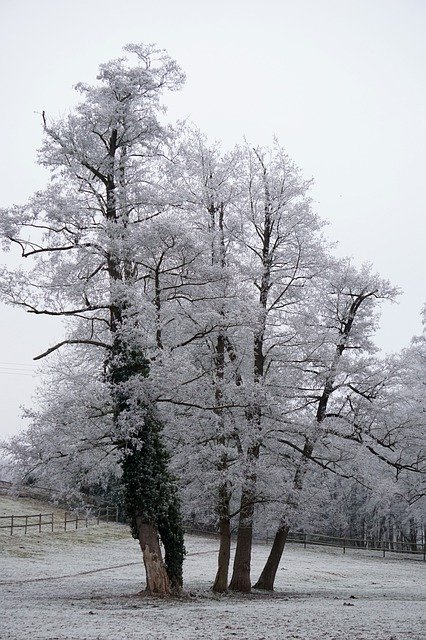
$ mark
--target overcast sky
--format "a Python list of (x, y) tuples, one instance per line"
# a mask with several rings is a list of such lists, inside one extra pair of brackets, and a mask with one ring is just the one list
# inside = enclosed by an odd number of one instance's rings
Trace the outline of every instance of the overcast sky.
[[(155, 42), (177, 60), (187, 74), (186, 87), (167, 99), (170, 119), (190, 118), (212, 139), (220, 139), (229, 147), (246, 137), (250, 143), (267, 145), (275, 134), (307, 178), (314, 177), (313, 196), (317, 212), (330, 222), (328, 235), (339, 242), (338, 253), (353, 256), (356, 263), (371, 262), (376, 271), (403, 289), (399, 304), (385, 307), (376, 343), (386, 352), (396, 351), (409, 344), (412, 335), (421, 333), (420, 312), (426, 298), (424, 259), (426, 240), (425, 206), (426, 100), (426, 0), (149, 0), (0, 0), (0, 54), (2, 97), (0, 102), (2, 139), (0, 207), (25, 202), (34, 190), (42, 188), (49, 176), (36, 164), (36, 151), (42, 141), (42, 109), (52, 118), (67, 112), (77, 100), (72, 87), (79, 81), (94, 82), (98, 64), (119, 56), (124, 43)], [(30, 404), (35, 384), (32, 358), (53, 343), (62, 330), (54, 323), (1, 306), (0, 359), (1, 402), (0, 437), (19, 430), (19, 403)]]

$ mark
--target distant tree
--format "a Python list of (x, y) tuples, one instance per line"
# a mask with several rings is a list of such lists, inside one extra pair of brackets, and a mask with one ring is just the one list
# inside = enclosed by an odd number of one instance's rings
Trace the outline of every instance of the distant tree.
[(2, 444), (3, 449), (13, 458), (17, 485), (32, 476), (37, 483), (50, 490), (52, 498), (70, 502), (84, 501), (85, 488), (94, 484), (105, 485), (111, 474), (117, 477), (121, 475), (119, 463), (119, 448), (115, 443), (111, 400), (108, 388), (102, 380), (103, 360), (101, 350), (93, 350), (85, 345), (64, 345), (60, 351), (52, 354), (43, 370), (41, 383), (32, 407), (24, 409), (24, 417), (29, 425), (26, 429)]

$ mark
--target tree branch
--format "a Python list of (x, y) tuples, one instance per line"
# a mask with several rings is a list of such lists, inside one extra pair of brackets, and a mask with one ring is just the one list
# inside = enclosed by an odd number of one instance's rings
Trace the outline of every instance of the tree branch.
[(74, 340), (65, 340), (57, 344), (41, 354), (33, 358), (33, 360), (38, 360), (50, 354), (61, 347), (67, 344), (87, 344), (104, 348), (110, 350), (111, 346), (105, 343), (98, 341), (92, 340), (76, 339)]

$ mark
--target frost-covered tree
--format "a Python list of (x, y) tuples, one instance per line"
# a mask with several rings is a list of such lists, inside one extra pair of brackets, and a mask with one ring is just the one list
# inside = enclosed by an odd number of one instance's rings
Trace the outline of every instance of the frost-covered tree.
[[(168, 468), (168, 453), (164, 445), (161, 421), (146, 381), (150, 367), (147, 338), (147, 318), (155, 317), (155, 287), (145, 269), (144, 239), (153, 222), (169, 205), (164, 185), (164, 153), (168, 132), (160, 121), (162, 91), (179, 89), (185, 78), (176, 63), (153, 46), (129, 45), (125, 49), (127, 56), (101, 65), (96, 86), (76, 85), (83, 100), (69, 116), (55, 122), (45, 117), (45, 141), (40, 153), (40, 162), (52, 172), (51, 186), (35, 195), (27, 205), (2, 211), (1, 231), (5, 246), (17, 246), (31, 267), (1, 274), (2, 298), (32, 313), (66, 317), (79, 321), (69, 324), (69, 332), (63, 341), (47, 350), (44, 356), (66, 345), (83, 345), (102, 352), (102, 376), (108, 390), (112, 424), (111, 441), (119, 450), (128, 511), (134, 535), (139, 539), (146, 567), (148, 592), (166, 593), (181, 586), (184, 549), (177, 488)], [(162, 560), (159, 543), (159, 533), (165, 547), (165, 565)]]
[[(315, 306), (308, 306), (300, 336), (305, 332), (294, 364), (300, 368), (299, 387), (292, 391), (301, 401), (300, 408), (289, 418), (285, 416), (277, 440), (287, 461), (290, 455), (294, 457), (294, 470), (291, 482), (287, 482), (280, 512), (280, 521), (268, 559), (255, 588), (272, 590), (276, 573), (290, 527), (295, 526), (304, 491), (310, 492), (306, 484), (308, 465), (315, 464), (334, 473), (367, 482), (368, 471), (377, 475), (377, 463), (381, 462), (398, 472), (402, 469), (419, 472), (417, 454), (406, 452), (407, 428), (392, 431), (387, 424), (389, 409), (389, 391), (393, 378), (392, 367), (387, 367), (383, 361), (374, 357), (376, 349), (371, 339), (377, 322), (377, 305), (381, 300), (393, 299), (397, 292), (390, 284), (372, 273), (368, 267), (358, 270), (346, 261), (334, 264), (311, 301)], [(358, 450), (362, 447), (363, 463), (361, 469), (356, 469), (355, 459), (360, 464)]]
[(244, 269), (244, 283), (245, 294), (253, 306), (254, 320), (241, 349), (246, 364), (242, 370), (241, 384), (244, 400), (244, 416), (241, 420), (239, 438), (243, 461), (236, 551), (230, 588), (237, 591), (250, 591), (250, 564), (255, 506), (258, 499), (259, 462), (266, 435), (271, 426), (271, 416), (281, 391), (276, 385), (276, 356), (284, 343), (291, 339), (290, 319), (298, 305), (302, 304), (304, 287), (322, 268), (323, 252), (320, 234), (321, 224), (313, 212), (308, 194), (310, 182), (303, 179), (299, 170), (276, 141), (271, 149), (242, 149), (242, 168), (239, 179), (238, 224), (234, 231)]
[(118, 448), (115, 444), (111, 399), (108, 388), (101, 379), (103, 364), (100, 350), (94, 352), (85, 345), (75, 346), (64, 346), (59, 353), (52, 354), (49, 360), (49, 366), (44, 368), (41, 373), (42, 381), (35, 406), (25, 409), (24, 415), (29, 424), (27, 429), (3, 444), (4, 449), (14, 458), (17, 483), (33, 479), (41, 486), (49, 489), (53, 498), (69, 502), (82, 501), (86, 490), (95, 483), (103, 485), (111, 475), (120, 476)]
[[(181, 588), (184, 550), (180, 500), (174, 475), (179, 475), (186, 514), (199, 514), (220, 529), (220, 545), (214, 591), (227, 591), (232, 521), (237, 518), (237, 543), (230, 589), (249, 592), (252, 539), (256, 516), (279, 526), (271, 554), (256, 587), (271, 589), (289, 528), (315, 510), (332, 483), (313, 489), (328, 471), (367, 488), (366, 477), (385, 469), (384, 485), (394, 469), (406, 481), (405, 492), (415, 501), (420, 489), (406, 474), (420, 469), (419, 430), (424, 423), (424, 387), (419, 382), (425, 342), (417, 341), (400, 359), (377, 360), (371, 337), (376, 321), (376, 303), (394, 296), (393, 288), (366, 268), (357, 271), (348, 261), (332, 260), (321, 232), (322, 224), (312, 210), (308, 182), (277, 142), (269, 149), (238, 147), (225, 154), (195, 130), (162, 125), (160, 97), (164, 89), (178, 89), (184, 78), (174, 61), (153, 47), (126, 46), (128, 56), (101, 66), (97, 86), (77, 85), (83, 100), (69, 116), (55, 123), (44, 117), (45, 142), (39, 160), (52, 171), (52, 184), (25, 205), (2, 211), (1, 234), (5, 248), (18, 247), (26, 267), (0, 273), (2, 299), (31, 313), (58, 316), (68, 320), (65, 338), (37, 357), (52, 362), (39, 409), (27, 411), (31, 426), (24, 435), (13, 439), (7, 447), (24, 472), (44, 477), (68, 496), (91, 484), (120, 478), (133, 534), (140, 542), (146, 569), (148, 591), (165, 594)], [(335, 499), (336, 512), (343, 523), (344, 513)], [(165, 548), (165, 563), (161, 557), (160, 538)]]
[[(186, 284), (174, 294), (174, 315), (178, 318), (182, 337), (179, 345), (165, 344), (161, 374), (164, 380), (164, 366), (171, 353), (179, 353), (179, 360), (185, 363), (179, 376), (175, 365), (168, 381), (168, 399), (173, 408), (174, 421), (180, 424), (175, 460), (185, 486), (185, 494), (193, 507), (199, 505), (207, 518), (218, 524), (220, 539), (217, 574), (212, 589), (221, 592), (227, 590), (230, 553), (231, 514), (230, 504), (233, 493), (238, 489), (239, 448), (236, 428), (240, 398), (241, 376), (239, 372), (240, 348), (240, 334), (249, 326), (253, 316), (240, 284), (244, 274), (233, 233), (236, 222), (237, 185), (241, 162), (239, 148), (223, 155), (218, 144), (211, 145), (197, 130), (188, 130), (179, 140), (179, 145), (173, 154), (174, 162), (169, 173), (180, 215), (196, 241), (196, 250), (187, 271)], [(192, 462), (188, 466), (188, 451)], [(201, 475), (203, 489), (199, 491)]]

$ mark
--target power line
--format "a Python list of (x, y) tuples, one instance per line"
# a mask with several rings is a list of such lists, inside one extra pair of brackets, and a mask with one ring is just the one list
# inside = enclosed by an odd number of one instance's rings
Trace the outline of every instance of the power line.
[(17, 369), (17, 368), (25, 370), (26, 369), (34, 370), (37, 366), (33, 364), (29, 364), (10, 362), (0, 362), (0, 367), (4, 367), (8, 368)]
[(28, 373), (17, 371), (10, 371), (4, 370), (0, 368), (0, 374), (9, 375), (16, 375), (24, 377), (33, 377), (35, 376), (35, 372), (33, 373)]
[(36, 368), (34, 365), (30, 365), (21, 363), (0, 362), (0, 373), (7, 375), (19, 375), (23, 376), (32, 377), (36, 374)]

